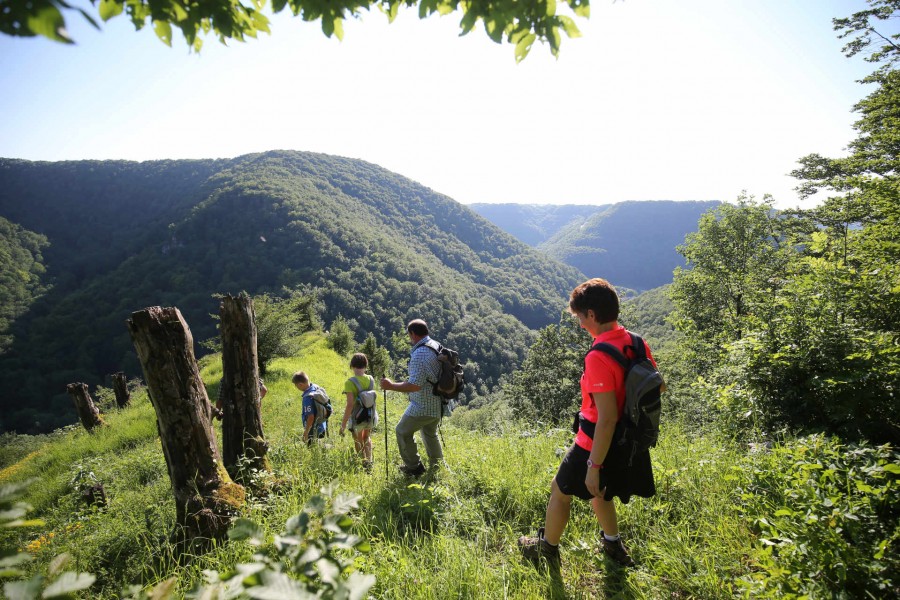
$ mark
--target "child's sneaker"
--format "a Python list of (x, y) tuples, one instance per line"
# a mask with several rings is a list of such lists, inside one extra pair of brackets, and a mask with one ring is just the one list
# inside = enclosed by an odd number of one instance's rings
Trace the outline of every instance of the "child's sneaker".
[(605, 536), (601, 534), (601, 544), (603, 552), (621, 566), (628, 567), (633, 567), (635, 564), (627, 550), (621, 538), (614, 541), (607, 540)]
[(524, 558), (536, 564), (540, 564), (542, 557), (551, 568), (557, 571), (560, 569), (561, 563), (559, 548), (550, 544), (543, 539), (544, 531), (544, 527), (538, 529), (536, 537), (523, 536), (519, 538), (518, 543)]

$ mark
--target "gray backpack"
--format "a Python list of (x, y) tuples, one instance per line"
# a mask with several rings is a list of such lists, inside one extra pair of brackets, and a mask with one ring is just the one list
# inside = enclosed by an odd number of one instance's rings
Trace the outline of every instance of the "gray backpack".
[(324, 389), (319, 387), (309, 394), (314, 401), (314, 405), (316, 412), (314, 427), (318, 428), (320, 424), (327, 421), (333, 413), (333, 408), (330, 399)]
[(374, 379), (371, 375), (368, 376), (369, 382), (369, 387), (365, 390), (362, 389), (356, 377), (351, 378), (351, 380), (357, 388), (357, 399), (362, 407), (370, 409), (375, 407), (377, 399), (377, 393), (375, 390), (375, 383)]

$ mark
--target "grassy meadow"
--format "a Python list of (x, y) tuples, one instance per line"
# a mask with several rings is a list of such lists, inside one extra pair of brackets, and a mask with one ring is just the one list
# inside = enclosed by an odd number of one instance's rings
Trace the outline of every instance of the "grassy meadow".
[[(764, 449), (750, 450), (712, 435), (695, 436), (668, 422), (660, 446), (652, 452), (659, 493), (652, 500), (636, 498), (620, 508), (620, 526), (638, 566), (626, 571), (606, 560), (597, 550), (598, 529), (587, 502), (576, 501), (563, 541), (563, 567), (561, 580), (522, 561), (515, 540), (542, 523), (551, 479), (572, 436), (565, 430), (506, 421), (494, 435), (463, 426), (466, 419), (450, 418), (442, 427), (447, 465), (417, 482), (401, 477), (393, 429), (406, 404), (405, 395), (388, 393), (388, 412), (374, 436), (375, 469), (367, 474), (354, 456), (352, 438), (336, 436), (343, 410), (341, 388), (350, 371), (347, 360), (331, 351), (321, 333), (306, 334), (297, 357), (276, 360), (269, 368), (263, 418), (275, 475), (284, 482), (277, 493), (263, 498), (250, 496), (243, 515), (275, 535), (325, 484), (335, 481), (338, 489), (361, 494), (360, 509), (353, 513), (354, 531), (371, 542), (372, 551), (357, 558), (356, 568), (377, 578), (370, 597), (403, 599), (494, 598), (725, 598), (755, 594), (772, 597), (790, 596), (790, 587), (765, 587), (758, 580), (772, 574), (771, 546), (759, 541), (765, 530), (758, 521), (769, 511), (761, 485), (769, 468), (777, 467), (777, 455)], [(13, 438), (7, 446), (24, 445), (22, 451), (6, 450), (0, 457), (14, 457), (0, 464), (0, 484), (36, 478), (26, 498), (43, 527), (5, 531), (1, 540), (36, 557), (29, 569), (46, 570), (52, 558), (65, 551), (73, 556), (72, 568), (96, 574), (97, 582), (80, 598), (120, 598), (127, 583), (150, 587), (175, 575), (179, 597), (203, 579), (204, 570), (228, 571), (235, 563), (248, 562), (255, 549), (245, 542), (223, 542), (206, 553), (178, 558), (168, 540), (176, 511), (149, 401), (142, 391), (129, 408), (104, 415), (108, 425), (92, 435), (75, 426), (44, 437), (40, 446)], [(327, 390), (335, 402), (331, 437), (312, 449), (301, 442), (300, 402), (289, 376), (301, 368)], [(78, 482), (96, 479), (104, 484), (110, 503), (102, 510), (84, 508), (77, 490)], [(222, 370), (213, 356), (201, 362), (202, 375), (213, 399)], [(881, 487), (896, 494), (897, 474)], [(385, 431), (389, 437), (388, 470), (385, 474)]]

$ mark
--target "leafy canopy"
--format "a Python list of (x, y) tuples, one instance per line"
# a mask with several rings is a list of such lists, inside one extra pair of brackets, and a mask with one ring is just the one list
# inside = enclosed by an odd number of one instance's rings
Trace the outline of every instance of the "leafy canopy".
[[(481, 22), (487, 35), (496, 43), (508, 42), (514, 44), (516, 60), (522, 61), (536, 40), (549, 44), (553, 56), (558, 56), (562, 31), (570, 38), (581, 36), (572, 17), (557, 14), (557, 0), (527, 0), (498, 2), (486, 0), (272, 0), (272, 11), (277, 14), (286, 8), (305, 21), (320, 21), (323, 34), (343, 39), (343, 23), (348, 18), (356, 18), (373, 7), (383, 12), (392, 23), (402, 7), (417, 7), (420, 20), (437, 13), (442, 16), (457, 12), (463, 13), (460, 23), (461, 35), (468, 34)], [(190, 47), (199, 52), (202, 45), (201, 35), (213, 33), (223, 44), (229, 40), (245, 41), (247, 37), (254, 38), (261, 32), (269, 33), (269, 20), (262, 12), (266, 0), (213, 0), (206, 2), (187, 0), (90, 0), (103, 22), (126, 13), (138, 31), (150, 23), (161, 41), (171, 46), (174, 29), (179, 29)], [(0, 32), (10, 35), (30, 37), (40, 35), (59, 42), (74, 43), (66, 31), (63, 11), (77, 11), (94, 26), (100, 28), (94, 15), (63, 0), (0, 0)], [(590, 0), (562, 0), (576, 16), (588, 18)]]

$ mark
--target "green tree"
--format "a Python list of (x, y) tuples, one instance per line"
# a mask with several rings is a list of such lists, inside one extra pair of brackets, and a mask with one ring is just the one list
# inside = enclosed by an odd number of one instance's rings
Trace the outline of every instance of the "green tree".
[(369, 371), (376, 379), (387, 376), (391, 371), (392, 363), (390, 355), (387, 349), (378, 345), (374, 335), (370, 333), (364, 342), (359, 351), (367, 356), (369, 363)]
[(591, 341), (589, 335), (580, 328), (576, 319), (564, 311), (558, 324), (548, 326), (539, 331), (536, 341), (530, 348), (524, 362), (504, 388), (504, 395), (518, 416), (528, 420), (541, 421), (558, 425), (571, 422), (574, 413), (580, 405), (580, 380), (584, 365), (583, 359)]
[[(244, 41), (263, 32), (269, 33), (269, 20), (262, 12), (266, 0), (215, 0), (199, 3), (186, 0), (98, 0), (96, 14), (72, 6), (64, 0), (1, 0), (0, 5), (0, 32), (16, 36), (43, 36), (59, 42), (73, 43), (65, 29), (64, 11), (77, 11), (94, 26), (99, 28), (97, 17), (104, 22), (126, 13), (137, 31), (149, 24), (162, 42), (171, 46), (174, 28), (180, 30), (189, 46), (198, 51), (202, 45), (200, 34), (212, 32), (223, 43), (230, 40)], [(272, 11), (277, 14), (286, 8), (305, 21), (320, 21), (325, 36), (343, 38), (343, 22), (349, 18), (359, 18), (363, 12), (376, 8), (392, 22), (403, 7), (417, 7), (420, 19), (436, 14), (443, 16), (456, 12), (462, 13), (460, 24), (461, 35), (469, 34), (481, 21), (486, 34), (496, 43), (508, 42), (514, 45), (516, 60), (523, 60), (536, 40), (548, 44), (554, 56), (558, 55), (562, 32), (571, 38), (581, 35), (572, 17), (557, 13), (557, 2), (553, 0), (522, 0), (515, 2), (496, 2), (488, 0), (333, 0), (326, 2), (315, 0), (272, 0)], [(586, 18), (590, 15), (589, 0), (562, 0), (575, 16)]]
[(292, 356), (297, 350), (296, 337), (303, 333), (321, 328), (321, 324), (318, 315), (320, 308), (318, 297), (314, 291), (293, 290), (288, 292), (287, 298), (280, 298), (265, 294), (254, 296), (253, 300), (257, 329), (257, 349), (260, 372), (264, 374), (268, 364), (273, 358)]
[(344, 317), (340, 315), (333, 320), (327, 338), (330, 345), (338, 354), (345, 356), (350, 352), (354, 344), (354, 335), (347, 321)]
[(759, 204), (751, 196), (741, 195), (735, 205), (724, 204), (704, 214), (698, 224), (698, 231), (688, 235), (678, 250), (688, 261), (688, 268), (676, 268), (669, 294), (676, 307), (672, 318), (677, 327), (698, 350), (698, 354), (716, 356), (715, 347), (740, 339), (746, 331), (771, 317), (770, 304), (774, 291), (779, 285), (789, 255), (782, 241), (777, 218), (772, 207), (773, 200), (768, 196)]

